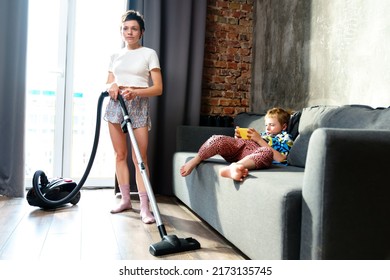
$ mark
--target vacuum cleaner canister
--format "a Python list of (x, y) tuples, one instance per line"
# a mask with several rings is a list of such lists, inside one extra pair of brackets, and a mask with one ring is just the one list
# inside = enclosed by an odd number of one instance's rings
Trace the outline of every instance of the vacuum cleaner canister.
[(93, 145), (90, 157), (85, 172), (77, 185), (72, 179), (56, 178), (50, 181), (47, 178), (44, 172), (40, 170), (36, 171), (32, 179), (32, 183), (33, 187), (28, 192), (26, 197), (29, 204), (33, 206), (37, 206), (44, 209), (54, 209), (70, 203), (74, 205), (78, 203), (81, 195), (80, 191), (86, 180), (92, 167), (97, 150), (100, 132), (101, 116), (101, 111), (104, 98), (108, 96), (108, 92), (102, 92), (99, 98), (98, 102), (95, 133)]
[[(68, 196), (77, 186), (76, 181), (75, 183), (72, 179), (56, 178), (51, 181), (43, 180), (42, 179), (38, 186), (41, 192), (44, 197), (50, 200), (59, 200), (64, 198)], [(26, 198), (28, 202), (31, 206), (36, 206), (45, 209), (53, 209), (58, 207), (53, 207), (38, 197), (34, 188), (31, 188), (28, 192)], [(78, 203), (81, 197), (81, 193), (79, 191), (72, 200), (68, 202), (74, 205)]]

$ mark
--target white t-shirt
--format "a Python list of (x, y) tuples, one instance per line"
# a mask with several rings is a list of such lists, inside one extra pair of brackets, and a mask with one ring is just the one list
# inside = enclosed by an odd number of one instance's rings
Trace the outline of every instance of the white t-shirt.
[(156, 52), (152, 49), (145, 47), (141, 47), (134, 50), (130, 50), (125, 47), (116, 53), (112, 54), (108, 70), (114, 74), (115, 78), (115, 82), (120, 86), (145, 87), (149, 87), (150, 71), (157, 68), (160, 69), (160, 65), (158, 57)]

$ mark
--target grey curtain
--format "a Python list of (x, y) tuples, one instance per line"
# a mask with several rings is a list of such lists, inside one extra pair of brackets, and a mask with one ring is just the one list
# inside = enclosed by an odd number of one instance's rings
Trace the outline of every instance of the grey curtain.
[(0, 107), (0, 129), (1, 133), (0, 140), (0, 195), (12, 197), (24, 197), (24, 130), (25, 108), (25, 82), (26, 60), (27, 30), (28, 0), (2, 0), (0, 3)]
[(164, 85), (163, 96), (151, 98), (152, 130), (150, 134), (149, 151), (149, 164), (151, 175), (150, 179), (155, 193), (168, 195), (172, 194), (172, 172), (180, 172), (173, 169), (172, 160), (176, 143), (176, 126), (184, 124), (198, 125), (200, 116), (204, 49), (207, 6), (207, 0), (129, 0), (128, 5), (129, 9), (139, 10), (144, 16), (146, 30), (143, 40), (143, 45), (155, 49), (159, 55)]

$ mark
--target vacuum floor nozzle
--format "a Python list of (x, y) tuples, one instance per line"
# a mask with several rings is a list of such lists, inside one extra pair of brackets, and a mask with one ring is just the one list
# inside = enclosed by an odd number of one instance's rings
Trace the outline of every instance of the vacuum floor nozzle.
[(186, 251), (195, 250), (200, 249), (200, 243), (196, 240), (190, 237), (188, 238), (179, 238), (175, 235), (165, 235), (160, 242), (150, 245), (149, 250), (150, 253), (154, 256), (159, 256)]

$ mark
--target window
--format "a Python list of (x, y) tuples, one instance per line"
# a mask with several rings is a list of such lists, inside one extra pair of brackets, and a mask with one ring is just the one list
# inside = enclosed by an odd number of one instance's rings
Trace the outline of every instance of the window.
[[(97, 104), (100, 93), (105, 90), (108, 63), (110, 54), (122, 46), (119, 27), (120, 17), (126, 9), (126, 0), (29, 0), (28, 46), (27, 67), (25, 161), (26, 187), (30, 187), (32, 177), (36, 170), (43, 170), (48, 177), (70, 177), (77, 181), (83, 175), (90, 157), (95, 131)], [(106, 122), (102, 121), (99, 145), (94, 163), (85, 186), (112, 186), (114, 182), (115, 166), (113, 149), (110, 141)]]

